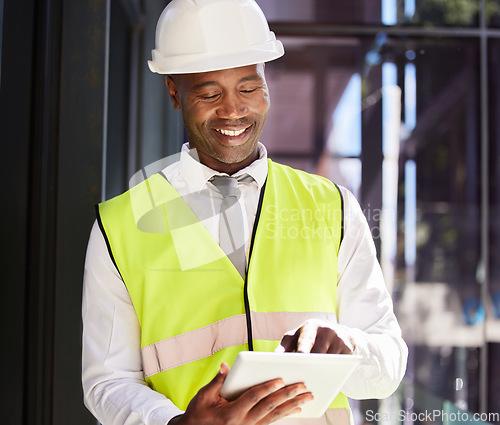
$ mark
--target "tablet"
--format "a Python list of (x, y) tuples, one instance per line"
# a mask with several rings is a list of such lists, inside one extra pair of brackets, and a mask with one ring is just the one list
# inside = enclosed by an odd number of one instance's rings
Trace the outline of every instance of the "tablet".
[(286, 385), (303, 382), (307, 388), (314, 396), (314, 400), (301, 406), (302, 412), (292, 416), (312, 418), (321, 417), (338, 394), (345, 383), (361, 361), (361, 356), (342, 354), (320, 354), (257, 352), (244, 351), (239, 353), (221, 389), (221, 396), (229, 400), (234, 400), (246, 390), (255, 385), (280, 377)]

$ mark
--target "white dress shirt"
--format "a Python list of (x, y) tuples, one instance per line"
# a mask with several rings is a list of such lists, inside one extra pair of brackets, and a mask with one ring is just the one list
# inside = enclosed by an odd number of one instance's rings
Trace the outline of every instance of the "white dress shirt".
[[(182, 413), (169, 399), (149, 388), (145, 383), (142, 368), (140, 344), (140, 326), (128, 292), (109, 255), (105, 240), (97, 224), (93, 225), (89, 241), (85, 266), (82, 309), (83, 325), (83, 348), (82, 377), (86, 406), (103, 425), (165, 425), (173, 417)], [(383, 278), (369, 227), (357, 201), (347, 189), (340, 187), (344, 202), (344, 236), (338, 256), (337, 323), (330, 323), (331, 327), (348, 336), (355, 345), (355, 354), (363, 355), (363, 363), (344, 386), (342, 392), (352, 398), (382, 398), (392, 393), (398, 386), (406, 370), (407, 347), (401, 337), (401, 331), (393, 312), (392, 302)], [(188, 154), (189, 149), (186, 143), (182, 149), (180, 160), (166, 167), (162, 172), (195, 213), (206, 207), (199, 205), (196, 196), (185, 196), (203, 190), (211, 190), (214, 199), (222, 198), (209, 179), (219, 173), (201, 164)], [(261, 189), (267, 176), (267, 151), (259, 142), (259, 159), (233, 176), (237, 177), (246, 174), (253, 177), (238, 185), (241, 191), (240, 201), (244, 216), (246, 241), (250, 239)], [(218, 242), (218, 215), (201, 220), (214, 238)], [(316, 419), (314, 424), (327, 423)]]

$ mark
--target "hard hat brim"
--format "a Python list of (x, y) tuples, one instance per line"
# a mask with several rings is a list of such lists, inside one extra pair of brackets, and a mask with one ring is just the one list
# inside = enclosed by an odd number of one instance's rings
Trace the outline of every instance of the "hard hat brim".
[(234, 68), (266, 62), (274, 60), (284, 55), (284, 49), (282, 43), (278, 40), (274, 40), (261, 45), (252, 51), (224, 53), (214, 56), (213, 54), (207, 55), (202, 54), (171, 56), (168, 59), (162, 56), (158, 50), (152, 50), (152, 56), (153, 60), (148, 62), (149, 67), (152, 72), (162, 74), (183, 74), (207, 72)]

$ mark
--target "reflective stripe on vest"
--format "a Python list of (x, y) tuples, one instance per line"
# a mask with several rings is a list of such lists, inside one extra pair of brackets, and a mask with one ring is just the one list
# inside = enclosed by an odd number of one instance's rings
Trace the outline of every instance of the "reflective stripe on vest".
[[(156, 374), (212, 355), (218, 351), (228, 347), (242, 345), (247, 343), (246, 320), (246, 315), (243, 314), (227, 318), (199, 329), (184, 333), (155, 343), (142, 348), (142, 358), (145, 376), (149, 377)], [(296, 328), (309, 319), (320, 319), (332, 321), (336, 321), (335, 314), (315, 312), (251, 312), (252, 319), (253, 337), (258, 340), (274, 341), (280, 340), (284, 333)], [(271, 329), (265, 325), (270, 322), (275, 324)]]
[[(212, 379), (223, 361), (232, 364), (239, 351), (248, 349), (242, 278), (207, 230), (163, 176), (158, 173), (124, 194), (99, 206), (100, 220), (112, 255), (131, 297), (141, 328), (141, 345), (147, 384), (171, 400), (183, 410), (198, 390)], [(274, 351), (284, 332), (297, 327), (307, 319), (317, 317), (335, 320), (337, 269), (336, 262), (341, 232), (341, 199), (338, 189), (328, 180), (270, 162), (268, 177), (248, 271), (248, 302), (251, 313), (254, 349), (260, 351)], [(347, 398), (340, 394), (331, 407), (348, 408)]]

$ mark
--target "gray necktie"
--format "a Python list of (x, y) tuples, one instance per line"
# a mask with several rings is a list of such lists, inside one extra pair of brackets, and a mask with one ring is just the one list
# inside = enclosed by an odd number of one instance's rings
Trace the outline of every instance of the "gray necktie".
[(240, 194), (238, 187), (238, 182), (235, 178), (227, 176), (214, 176), (212, 182), (223, 196), (220, 212), (219, 244), (243, 278), (245, 274), (246, 264), (243, 217), (241, 207), (238, 201)]

